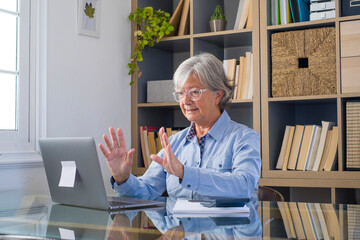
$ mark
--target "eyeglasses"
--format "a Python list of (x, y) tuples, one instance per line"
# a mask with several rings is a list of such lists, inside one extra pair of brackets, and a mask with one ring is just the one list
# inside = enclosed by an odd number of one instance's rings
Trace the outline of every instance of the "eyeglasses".
[(185, 99), (185, 96), (188, 95), (191, 101), (197, 101), (201, 99), (202, 93), (208, 91), (208, 89), (192, 89), (188, 91), (174, 92), (173, 94), (176, 101), (179, 102)]

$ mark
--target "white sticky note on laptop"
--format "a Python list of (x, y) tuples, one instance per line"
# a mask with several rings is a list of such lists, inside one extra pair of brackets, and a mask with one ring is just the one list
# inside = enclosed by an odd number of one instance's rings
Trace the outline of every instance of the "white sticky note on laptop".
[(61, 175), (59, 183), (59, 187), (74, 187), (76, 174), (76, 165), (75, 161), (61, 161), (62, 169), (61, 171)]
[(59, 232), (62, 240), (63, 239), (75, 240), (75, 234), (73, 230), (66, 229), (62, 228), (59, 228)]

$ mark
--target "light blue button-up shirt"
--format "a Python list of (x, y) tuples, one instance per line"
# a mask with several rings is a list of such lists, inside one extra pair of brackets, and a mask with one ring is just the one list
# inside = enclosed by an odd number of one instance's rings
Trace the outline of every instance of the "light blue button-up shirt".
[[(202, 158), (200, 156), (200, 148), (196, 137), (189, 139), (186, 137), (191, 128), (189, 127), (170, 137), (170, 144), (175, 155), (181, 162), (184, 166), (184, 175), (181, 183), (178, 177), (168, 173), (157, 163), (153, 161), (143, 176), (137, 177), (131, 174), (124, 184), (118, 185), (112, 178), (111, 185), (120, 196), (141, 197), (161, 196), (165, 189), (170, 197), (181, 198), (202, 198), (203, 196), (218, 197), (232, 197), (236, 198), (251, 197), (257, 188), (261, 169), (260, 146), (260, 138), (257, 132), (241, 124), (235, 122), (231, 120), (226, 111), (225, 110), (207, 134), (204, 147)], [(158, 154), (161, 158), (165, 157), (162, 149)]]

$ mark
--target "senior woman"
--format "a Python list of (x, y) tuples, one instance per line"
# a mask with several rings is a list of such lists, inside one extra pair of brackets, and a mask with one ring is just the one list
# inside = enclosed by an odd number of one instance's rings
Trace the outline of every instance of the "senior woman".
[(99, 146), (106, 159), (112, 175), (111, 182), (113, 188), (120, 196), (147, 197), (161, 196), (166, 190), (170, 197), (199, 198), (204, 196), (215, 197), (251, 197), (258, 186), (261, 166), (259, 133), (241, 124), (232, 121), (225, 109), (230, 104), (233, 87), (229, 83), (225, 75), (221, 61), (211, 54), (203, 53), (186, 60), (179, 66), (174, 75), (174, 84), (175, 88), (174, 97), (180, 103), (180, 107), (185, 117), (191, 122), (190, 126), (174, 135), (168, 139), (163, 127), (159, 131), (160, 138), (163, 149), (156, 155), (151, 155), (152, 162), (143, 176), (137, 177), (131, 174), (134, 149), (127, 151), (122, 130), (110, 128), (111, 142), (105, 134), (104, 139), (107, 149), (100, 143)]

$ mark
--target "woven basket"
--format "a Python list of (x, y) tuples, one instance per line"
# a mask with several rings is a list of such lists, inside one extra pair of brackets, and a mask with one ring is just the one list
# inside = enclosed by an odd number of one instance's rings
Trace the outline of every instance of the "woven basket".
[(336, 94), (336, 54), (335, 27), (324, 27), (304, 30), (275, 33), (271, 35), (271, 48), (272, 70), (272, 97), (302, 96)]

